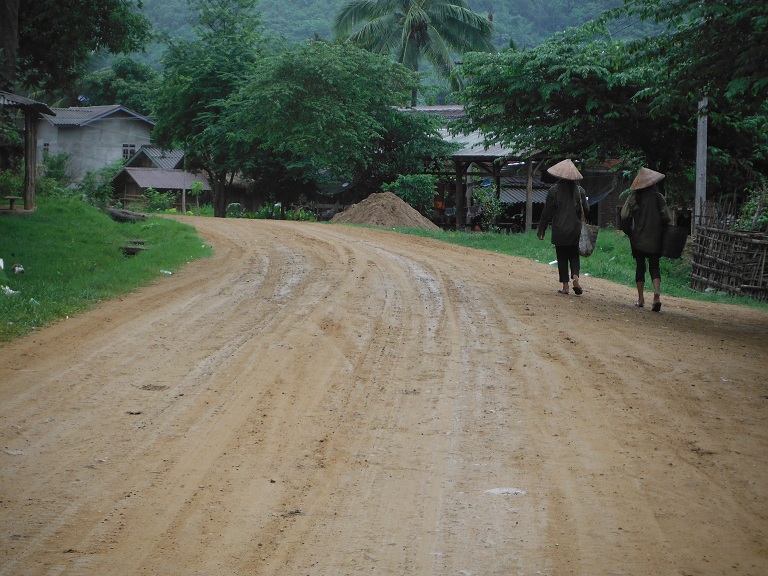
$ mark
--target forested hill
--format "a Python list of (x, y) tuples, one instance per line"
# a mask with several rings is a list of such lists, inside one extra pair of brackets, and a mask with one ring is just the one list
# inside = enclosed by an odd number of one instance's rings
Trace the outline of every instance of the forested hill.
[[(474, 11), (482, 15), (492, 14), (494, 25), (494, 42), (497, 47), (508, 46), (511, 39), (519, 48), (536, 46), (555, 33), (595, 18), (606, 10), (620, 5), (622, 0), (470, 0), (469, 4)], [(300, 42), (316, 36), (328, 39), (332, 36), (331, 29), (333, 17), (348, 0), (260, 0), (259, 6), (265, 27), (271, 35), (284, 37), (291, 42)], [(189, 37), (191, 29), (189, 22), (192, 15), (186, 0), (143, 0), (144, 12), (153, 22), (158, 30), (173, 37)]]

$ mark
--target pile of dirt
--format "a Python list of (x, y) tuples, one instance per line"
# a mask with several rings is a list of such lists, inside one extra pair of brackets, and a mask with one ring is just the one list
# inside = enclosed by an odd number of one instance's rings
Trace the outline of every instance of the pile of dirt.
[(364, 200), (349, 207), (332, 218), (332, 222), (379, 226), (391, 228), (418, 228), (430, 230), (439, 230), (440, 228), (390, 191), (385, 193), (374, 193)]

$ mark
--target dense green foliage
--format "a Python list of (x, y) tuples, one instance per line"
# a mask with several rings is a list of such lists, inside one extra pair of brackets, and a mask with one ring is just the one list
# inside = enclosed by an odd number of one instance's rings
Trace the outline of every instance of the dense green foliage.
[[(91, 307), (102, 300), (126, 293), (157, 278), (164, 272), (173, 272), (192, 259), (209, 256), (211, 252), (192, 227), (172, 220), (154, 218), (133, 224), (115, 222), (98, 209), (75, 199), (53, 199), (43, 196), (38, 199), (36, 211), (23, 218), (3, 217), (3, 233), (0, 237), (0, 257), (5, 261), (5, 270), (0, 270), (0, 286), (6, 286), (16, 294), (0, 293), (0, 341), (6, 341), (54, 321)], [(125, 257), (119, 248), (134, 239), (142, 239), (147, 249), (133, 257)], [(14, 274), (9, 270), (13, 263), (23, 264), (24, 274)]]
[(392, 192), (412, 207), (427, 216), (431, 213), (437, 177), (430, 174), (408, 174), (406, 175), (399, 175), (395, 181), (389, 184), (384, 184), (380, 187), (383, 192)]
[(450, 151), (438, 134), (435, 119), (399, 113), (394, 107), (404, 104), (416, 78), (388, 57), (379, 56), (346, 43), (312, 41), (287, 47), (269, 43), (260, 34), (253, 0), (229, 0), (217, 4), (216, 11), (198, 0), (202, 16), (197, 40), (173, 42), (165, 58), (166, 65), (155, 105), (158, 122), (153, 135), (160, 145), (184, 147), (189, 165), (207, 171), (213, 184), (215, 215), (226, 216), (226, 185), (234, 173), (252, 178), (257, 188), (269, 190), (269, 196), (288, 203), (297, 200), (300, 195), (334, 182), (353, 182), (361, 188), (377, 189), (382, 182), (394, 180), (398, 175), (421, 170), (430, 159)]
[[(736, 59), (734, 55), (764, 50), (760, 35), (768, 18), (767, 4), (753, 0), (731, 0), (717, 4), (719, 18), (715, 27), (710, 4), (633, 0), (627, 9), (607, 15), (605, 20), (567, 31), (530, 50), (509, 50), (496, 55), (470, 54), (465, 57), (464, 73), (473, 80), (462, 96), (467, 105), (468, 119), (462, 127), (480, 129), (493, 141), (580, 158), (621, 158), (629, 171), (643, 164), (668, 174), (665, 184), (673, 190), (677, 206), (692, 205), (698, 101), (704, 96), (709, 96), (709, 182), (712, 196), (741, 196), (747, 189), (764, 182), (761, 174), (768, 174), (768, 109), (765, 102), (768, 89), (768, 64)], [(613, 41), (605, 25), (618, 15), (651, 18), (670, 27), (665, 33), (635, 41)], [(731, 39), (732, 44), (711, 41), (714, 30)]]
[(88, 105), (109, 105), (117, 103), (146, 116), (152, 115), (152, 95), (157, 87), (158, 73), (148, 65), (124, 56), (115, 59), (110, 67), (87, 74), (81, 84), (80, 93), (87, 96)]
[(227, 203), (225, 184), (241, 167), (239, 163), (242, 151), (230, 146), (231, 140), (219, 121), (226, 99), (238, 91), (246, 81), (262, 47), (261, 26), (255, 8), (257, 0), (228, 0), (214, 3), (207, 0), (192, 0), (200, 15), (195, 40), (180, 40), (172, 42), (164, 58), (165, 67), (154, 104), (157, 121), (153, 134), (154, 141), (168, 149), (181, 148), (185, 150), (187, 166), (207, 171), (213, 190), (214, 209), (217, 216), (224, 217)]
[[(493, 51), (491, 40), (492, 24), (488, 19), (473, 12), (464, 0), (351, 0), (337, 14), (334, 20), (334, 32), (337, 38), (348, 39), (357, 45), (374, 53), (394, 56), (396, 60), (414, 72), (419, 72), (421, 61), (428, 61), (440, 79), (451, 79), (455, 89), (460, 88), (460, 76), (455, 73), (454, 54), (470, 51)], [(411, 105), (417, 105), (417, 88), (413, 88)]]
[(70, 91), (85, 71), (94, 51), (128, 53), (140, 50), (149, 38), (150, 24), (146, 17), (139, 11), (141, 3), (134, 0), (104, 0), (83, 2), (79, 0), (37, 0), (18, 2), (18, 27), (15, 31), (17, 43), (15, 56), (8, 48), (13, 44), (4, 40), (13, 37), (13, 27), (11, 22), (4, 21), (0, 26), (4, 41), (6, 65), (3, 76), (3, 87), (13, 88), (17, 84), (31, 88), (41, 88), (48, 91)]
[(231, 142), (239, 138), (238, 148), (255, 147), (245, 171), (258, 179), (269, 175), (269, 165), (277, 160), (287, 171), (281, 170), (281, 179), (272, 181), (272, 188), (284, 200), (303, 183), (310, 188), (320, 187), (327, 178), (338, 181), (349, 181), (377, 188), (381, 182), (392, 180), (399, 174), (423, 170), (426, 160), (449, 150), (439, 136), (433, 119), (399, 113), (394, 107), (404, 102), (414, 79), (406, 69), (387, 58), (376, 55), (349, 44), (332, 44), (322, 41), (313, 41), (284, 50), (279, 50), (257, 62), (247, 84), (228, 104), (220, 121)]
[[(535, 0), (468, 0), (467, 4), (473, 12), (485, 17), (491, 14), (493, 18), (492, 44), (498, 48), (507, 47), (512, 40), (520, 48), (537, 46), (554, 33), (599, 17), (603, 12), (621, 6), (621, 0), (586, 0), (580, 3), (569, 0), (549, 0), (545, 3)], [(349, 0), (260, 0), (259, 7), (266, 30), (271, 34), (283, 38), (292, 43), (297, 43), (314, 38), (330, 39), (333, 34), (332, 27), (334, 18)], [(154, 22), (157, 32), (162, 36), (191, 38), (192, 29), (190, 21), (195, 13), (187, 7), (187, 0), (143, 0), (142, 13)], [(649, 28), (635, 22), (630, 26), (626, 21), (619, 21), (612, 31), (620, 38), (636, 37)], [(149, 61), (158, 63), (160, 50), (153, 47), (148, 53)]]

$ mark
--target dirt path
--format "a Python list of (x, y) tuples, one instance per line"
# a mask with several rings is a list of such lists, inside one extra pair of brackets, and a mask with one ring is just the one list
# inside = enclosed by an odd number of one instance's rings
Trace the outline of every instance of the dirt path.
[(217, 254), (132, 295), (0, 348), (0, 576), (37, 575), (460, 575), (768, 575), (768, 313), (666, 298), (661, 315), (633, 308), (633, 289), (588, 278), (583, 297), (557, 295), (556, 272), (548, 266), (384, 231), (329, 225), (267, 221), (194, 219)]

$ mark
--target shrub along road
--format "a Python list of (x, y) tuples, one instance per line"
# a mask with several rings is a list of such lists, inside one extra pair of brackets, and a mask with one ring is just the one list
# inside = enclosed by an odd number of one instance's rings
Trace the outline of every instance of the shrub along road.
[(556, 272), (550, 266), (385, 231), (320, 224), (189, 218), (217, 253), (130, 295), (0, 347), (0, 575), (162, 575), (523, 574), (768, 574), (768, 388), (764, 356), (768, 346), (768, 313), (731, 306), (665, 298), (661, 314), (633, 307), (634, 288), (586, 278), (583, 297), (558, 295)]

